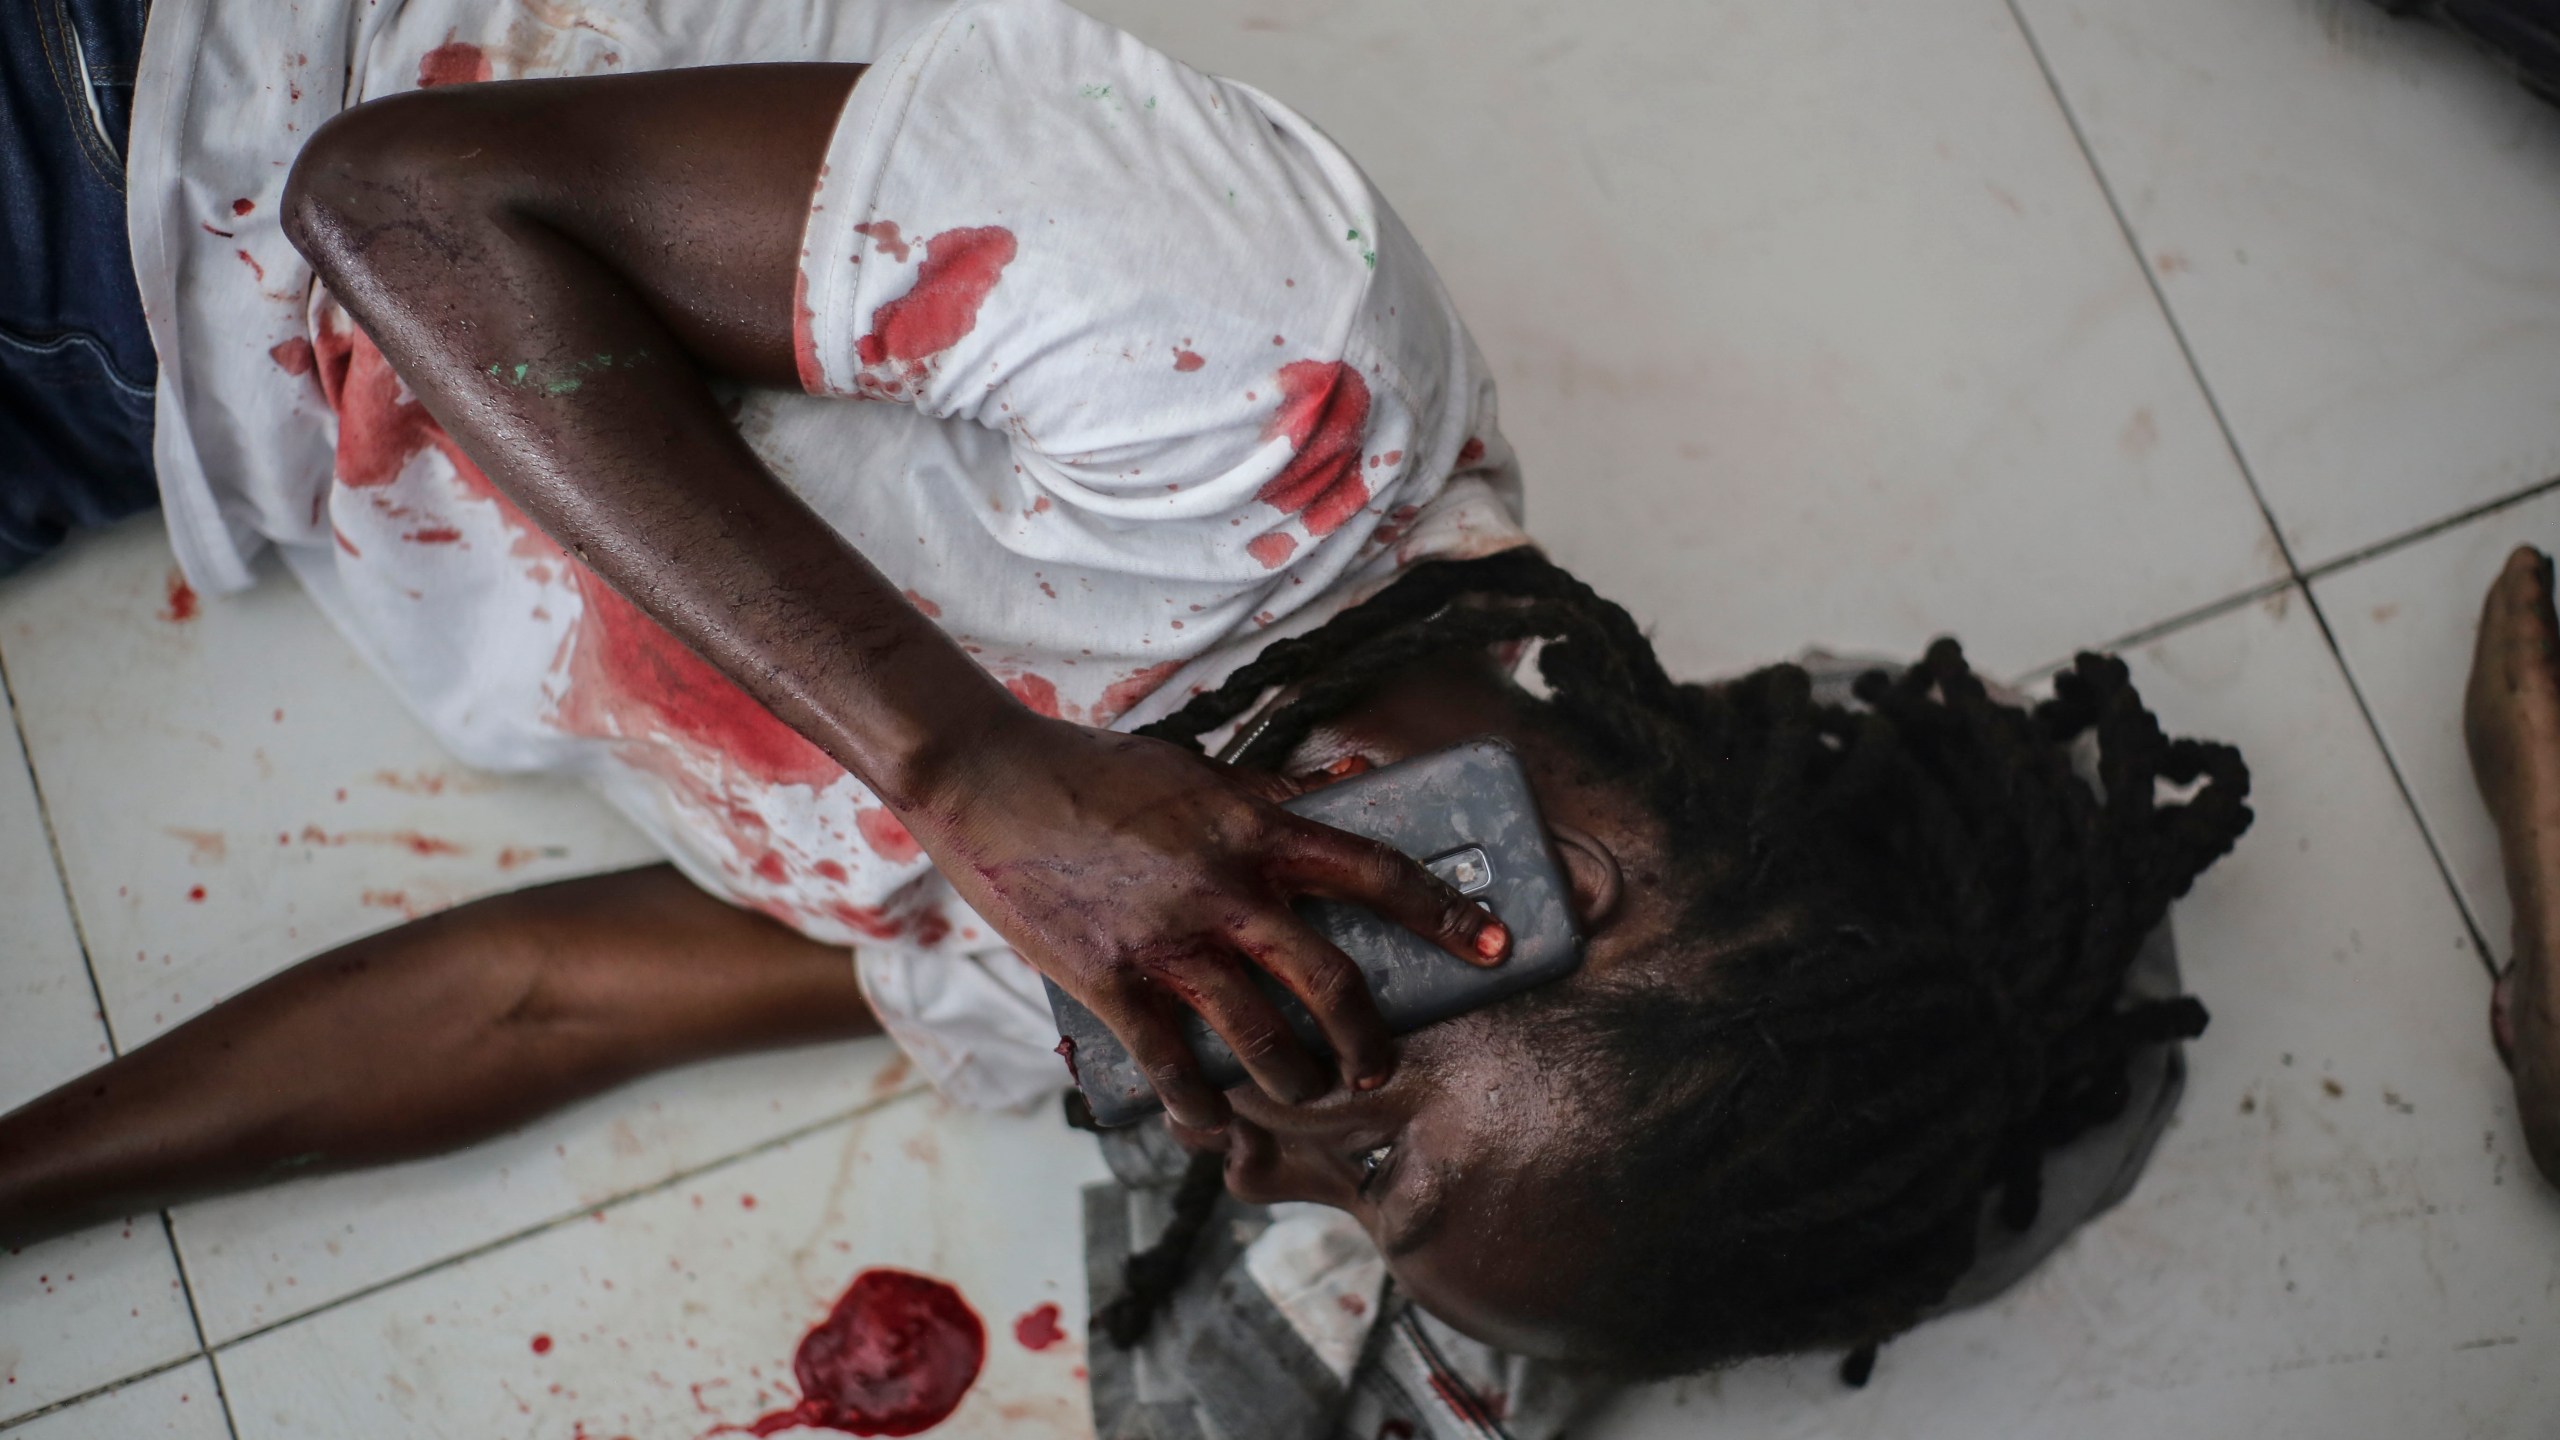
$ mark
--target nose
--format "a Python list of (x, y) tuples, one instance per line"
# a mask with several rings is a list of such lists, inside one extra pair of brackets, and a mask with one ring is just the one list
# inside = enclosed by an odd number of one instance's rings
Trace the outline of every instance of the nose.
[(1309, 1164), (1302, 1144), (1292, 1138), (1279, 1136), (1240, 1115), (1232, 1117), (1226, 1131), (1224, 1178), (1228, 1190), (1235, 1198), (1250, 1204), (1272, 1204), (1286, 1201), (1327, 1200), (1319, 1168)]

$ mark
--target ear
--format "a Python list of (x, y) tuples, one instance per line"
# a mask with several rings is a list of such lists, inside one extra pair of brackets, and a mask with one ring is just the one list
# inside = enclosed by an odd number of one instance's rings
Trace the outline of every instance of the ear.
[(1555, 855), (1563, 867), (1576, 914), (1586, 931), (1597, 929), (1615, 913), (1623, 893), (1623, 874), (1617, 857), (1608, 845), (1591, 833), (1569, 824), (1549, 823), (1548, 830)]

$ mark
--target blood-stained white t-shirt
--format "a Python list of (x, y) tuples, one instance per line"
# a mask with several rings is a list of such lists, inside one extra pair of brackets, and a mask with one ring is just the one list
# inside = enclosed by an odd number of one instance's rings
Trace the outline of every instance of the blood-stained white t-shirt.
[(486, 768), (582, 774), (706, 890), (851, 947), (880, 1018), (944, 1091), (973, 1104), (1020, 1104), (1064, 1081), (1037, 978), (941, 881), (914, 841), (868, 790), (562, 552), (471, 466), (284, 242), (274, 213), (292, 155), (331, 112), (421, 84), (821, 58), (870, 64), (839, 121), (806, 227), (795, 340), (805, 395), (739, 392), (740, 430), (774, 473), (1030, 707), (1077, 722), (1128, 729), (1168, 713), (1279, 638), (1311, 629), (1421, 560), (1485, 555), (1520, 543), (1517, 470), (1498, 432), (1488, 371), (1416, 243), (1350, 159), (1303, 118), (1248, 86), (1203, 75), (1054, 0), (374, 0), (294, 7), (158, 0), (146, 43), (132, 157), (131, 235), (163, 368), (157, 456), (173, 539), (192, 582), (216, 594), (245, 587), (256, 550), (273, 543), (315, 600), (457, 756)]

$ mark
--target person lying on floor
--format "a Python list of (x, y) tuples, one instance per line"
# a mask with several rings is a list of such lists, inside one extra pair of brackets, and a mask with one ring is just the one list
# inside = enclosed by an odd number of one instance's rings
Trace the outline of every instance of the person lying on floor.
[[(447, 1150), (642, 1073), (710, 1056), (887, 1031), (954, 1100), (1014, 1106), (1064, 1089), (1043, 974), (1098, 1013), (1149, 1067), (1171, 1117), (1242, 1197), (1315, 1201), (1356, 1217), (1405, 1291), (1454, 1327), (1517, 1353), (1657, 1375), (1769, 1352), (1873, 1346), (1939, 1307), (1974, 1264), (1984, 1215), (2032, 1219), (2045, 1156), (2124, 1106), (2129, 1061), (2203, 1027), (2196, 1001), (2128, 995), (2127, 972), (2171, 903), (2248, 825), (2246, 768), (2229, 747), (2165, 737), (2115, 660), (2084, 656), (2033, 711), (1993, 695), (1950, 642), (1834, 704), (1791, 664), (1711, 685), (1672, 680), (1635, 621), (1532, 545), (1485, 365), (1412, 236), (1339, 147), (1277, 100), (1187, 68), (1052, 0), (717, 7), (679, 21), (636, 6), (554, 29), (476, 0), (399, 6), (192, 6), (152, 17), (130, 148), (135, 275), (161, 365), (154, 458), (173, 537), (195, 584), (232, 591), (264, 544), (461, 760), (490, 769), (580, 774), (665, 850), (668, 864), (484, 899), (311, 958), (0, 1121), (0, 1237), (15, 1243), (205, 1193)], [(1477, 964), (1504, 960), (1503, 929), (1407, 859), (1278, 809), (1299, 788), (1487, 733), (1523, 755), (1588, 942), (1571, 979), (1395, 1040), (1353, 969), (1288, 908), (1303, 895), (1365, 904)], [(1204, 1086), (1168, 1017), (1189, 1006), (1249, 1061), (1252, 1084)], [(1245, 978), (1257, 966), (1307, 1002), (1339, 1060), (1320, 1064)], [(2095, 740), (2099, 788), (2078, 777), (2068, 747)]]

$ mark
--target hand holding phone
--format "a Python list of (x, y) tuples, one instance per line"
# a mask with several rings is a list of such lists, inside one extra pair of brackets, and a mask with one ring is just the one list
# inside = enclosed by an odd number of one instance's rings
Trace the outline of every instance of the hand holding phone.
[[(1308, 820), (1393, 846), (1501, 920), (1511, 933), (1511, 950), (1497, 965), (1470, 964), (1366, 908), (1329, 900), (1301, 900), (1296, 909), (1314, 929), (1356, 963), (1387, 1031), (1403, 1034), (1562, 976), (1580, 965), (1581, 943), (1566, 884), (1555, 862), (1531, 787), (1515, 752), (1500, 739), (1486, 738), (1398, 763), (1288, 800), (1282, 807)], [(1130, 1124), (1160, 1107), (1146, 1071), (1099, 1018), (1051, 981), (1047, 989), (1074, 1077), (1099, 1125)], [(1175, 1023), (1204, 1080), (1223, 1089), (1247, 1079), (1246, 1066), (1198, 1014), (1185, 1008)], [(1323, 1028), (1284, 987), (1258, 971), (1251, 977), (1301, 1042), (1318, 1053), (1331, 1054)]]

